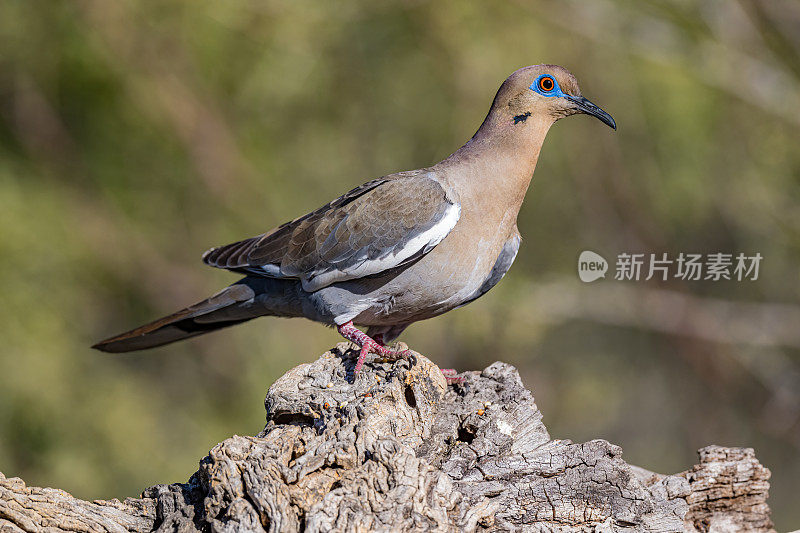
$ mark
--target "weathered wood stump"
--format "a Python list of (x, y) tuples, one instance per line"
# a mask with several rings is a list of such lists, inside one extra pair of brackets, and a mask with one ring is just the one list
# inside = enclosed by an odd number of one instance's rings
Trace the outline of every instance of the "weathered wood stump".
[(273, 531), (520, 531), (591, 532), (624, 531), (673, 532), (773, 531), (767, 504), (769, 470), (761, 466), (750, 449), (711, 446), (700, 450), (700, 463), (682, 473), (664, 476), (624, 463), (621, 448), (600, 439), (580, 444), (550, 438), (533, 398), (512, 366), (497, 362), (480, 372), (466, 372), (463, 383), (447, 386), (437, 366), (418, 354), (415, 363), (373, 361), (353, 380), (352, 370), (356, 354), (344, 342), (314, 362), (293, 368), (271, 386), (266, 397), (267, 425), (256, 437), (233, 436), (213, 448), (187, 483), (150, 487), (137, 499), (85, 502), (57, 489), (27, 487), (20, 479), (0, 477), (0, 531)]

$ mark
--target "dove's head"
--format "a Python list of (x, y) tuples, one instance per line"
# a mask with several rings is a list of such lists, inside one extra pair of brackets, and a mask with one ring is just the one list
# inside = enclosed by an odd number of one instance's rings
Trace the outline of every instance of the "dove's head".
[(524, 123), (545, 121), (551, 123), (563, 117), (581, 113), (591, 115), (616, 130), (615, 121), (609, 114), (582, 96), (576, 79), (568, 70), (556, 65), (535, 65), (519, 69), (506, 79), (499, 90), (492, 107), (496, 120), (524, 127)]

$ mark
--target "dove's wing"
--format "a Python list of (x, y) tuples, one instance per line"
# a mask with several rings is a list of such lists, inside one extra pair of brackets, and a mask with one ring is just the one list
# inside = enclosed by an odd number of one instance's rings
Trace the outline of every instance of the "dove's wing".
[(311, 292), (334, 283), (377, 274), (402, 265), (427, 253), (447, 236), (460, 217), (460, 206), (430, 174), (409, 172), (367, 182), (319, 209), (257, 237), (209, 250), (203, 257), (204, 262), (212, 266), (271, 277), (301, 279), (304, 290)]

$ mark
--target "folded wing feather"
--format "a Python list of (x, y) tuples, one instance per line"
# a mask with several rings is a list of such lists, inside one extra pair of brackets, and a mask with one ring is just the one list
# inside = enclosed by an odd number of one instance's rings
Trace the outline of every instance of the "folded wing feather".
[(208, 265), (270, 277), (301, 279), (305, 291), (312, 292), (333, 283), (376, 274), (402, 265), (428, 252), (446, 237), (460, 217), (460, 206), (429, 173), (409, 172), (368, 182), (317, 210), (260, 236), (210, 250), (204, 254), (203, 259)]

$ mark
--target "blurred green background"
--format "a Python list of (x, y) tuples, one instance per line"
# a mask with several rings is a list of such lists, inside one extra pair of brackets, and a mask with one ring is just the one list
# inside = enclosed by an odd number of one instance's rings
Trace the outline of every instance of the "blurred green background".
[[(136, 495), (147, 485), (186, 480), (211, 446), (232, 434), (254, 434), (262, 428), (264, 391), (286, 369), (314, 358), (339, 340), (336, 332), (302, 320), (263, 319), (203, 338), (148, 352), (111, 357), (88, 349), (91, 343), (192, 303), (236, 279), (236, 275), (202, 266), (198, 257), (207, 248), (257, 234), (319, 206), (355, 185), (383, 174), (430, 165), (457, 149), (479, 126), (502, 79), (520, 66), (545, 62), (566, 65), (580, 80), (584, 94), (617, 118), (618, 133), (587, 117), (565, 119), (551, 130), (519, 221), (524, 246), (508, 277), (490, 294), (468, 307), (410, 328), (401, 339), (446, 367), (480, 369), (499, 359), (516, 365), (536, 397), (552, 436), (580, 441), (600, 436), (623, 446), (627, 461), (655, 471), (675, 473), (696, 463), (695, 449), (709, 443), (752, 447), (773, 473), (770, 502), (779, 531), (800, 527), (800, 208), (800, 4), (793, 0), (454, 2), (91, 1), (4, 0), (0, 10), (0, 471), (33, 484), (59, 487), (87, 499)], [(759, 252), (764, 256), (757, 282), (603, 281), (583, 285), (576, 275), (577, 256), (588, 248), (613, 261), (618, 253)]]

